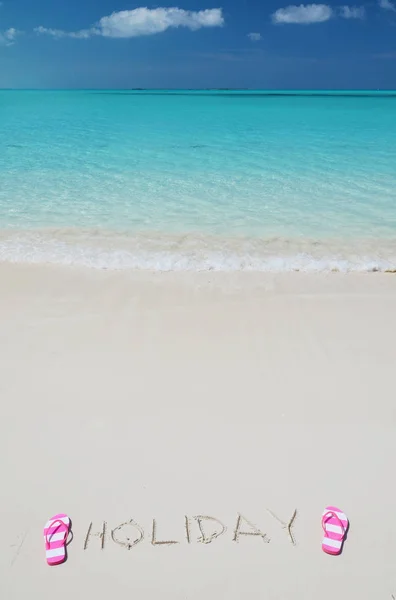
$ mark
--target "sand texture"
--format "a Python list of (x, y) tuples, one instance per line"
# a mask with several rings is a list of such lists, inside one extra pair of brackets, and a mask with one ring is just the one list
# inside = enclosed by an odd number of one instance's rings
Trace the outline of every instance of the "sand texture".
[[(0, 452), (1, 476), (0, 597), (5, 600), (135, 599), (194, 600), (202, 599), (389, 600), (396, 594), (396, 428), (396, 276), (383, 274), (346, 275), (146, 274), (4, 264), (0, 266)], [(43, 529), (46, 520), (62, 511), (71, 517), (73, 534), (65, 565), (49, 568), (45, 560)], [(339, 506), (350, 518), (350, 530), (341, 557), (330, 557), (322, 552), (321, 514), (326, 505)]]

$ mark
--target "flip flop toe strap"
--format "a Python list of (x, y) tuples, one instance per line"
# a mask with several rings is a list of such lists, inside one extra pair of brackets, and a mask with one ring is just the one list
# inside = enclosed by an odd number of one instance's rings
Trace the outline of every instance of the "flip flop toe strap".
[[(68, 537), (69, 533), (69, 529), (68, 525), (64, 523), (61, 519), (57, 519), (52, 521), (50, 526), (47, 531), (45, 536), (46, 548), (49, 551), (51, 542), (60, 542), (65, 543)], [(63, 524), (66, 528), (66, 530), (60, 533), (57, 533), (58, 530)], [(49, 532), (50, 528), (52, 530), (50, 534)]]
[[(334, 539), (344, 540), (343, 539), (345, 535), (346, 529), (344, 525), (338, 516), (336, 512), (332, 511), (327, 511), (322, 518), (322, 527), (324, 532), (326, 536), (330, 533), (334, 533)], [(332, 524), (328, 523), (328, 520), (333, 518), (337, 521), (337, 525)]]

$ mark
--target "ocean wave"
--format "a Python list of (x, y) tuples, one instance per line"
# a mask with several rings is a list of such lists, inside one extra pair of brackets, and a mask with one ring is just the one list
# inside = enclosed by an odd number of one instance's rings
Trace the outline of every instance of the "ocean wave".
[(133, 235), (113, 232), (68, 230), (54, 232), (38, 233), (3, 232), (0, 236), (0, 262), (28, 264), (45, 264), (86, 267), (96, 269), (121, 270), (140, 270), (164, 272), (181, 271), (213, 271), (226, 272), (239, 271), (262, 272), (396, 272), (396, 242), (379, 243), (372, 241), (364, 243), (299, 239), (285, 240), (279, 238), (250, 240), (213, 238), (201, 236), (183, 235), (173, 236), (154, 233)]

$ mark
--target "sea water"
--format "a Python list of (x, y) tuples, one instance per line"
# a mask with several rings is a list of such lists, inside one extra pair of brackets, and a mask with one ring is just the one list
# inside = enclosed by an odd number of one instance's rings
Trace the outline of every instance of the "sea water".
[(126, 268), (160, 270), (246, 270), (269, 271), (296, 270), (391, 270), (396, 268), (396, 93), (366, 92), (154, 91), (0, 91), (0, 261), (72, 264), (115, 269)]

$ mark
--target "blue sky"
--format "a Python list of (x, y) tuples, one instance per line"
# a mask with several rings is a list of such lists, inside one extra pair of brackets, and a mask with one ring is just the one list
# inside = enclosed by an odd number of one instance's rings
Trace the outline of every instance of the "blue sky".
[(281, 0), (181, 0), (168, 4), (140, 4), (125, 0), (4, 0), (0, 6), (0, 88), (119, 88), (142, 87), (189, 88), (218, 87), (281, 88), (291, 89), (306, 88), (369, 88), (396, 89), (396, 0), (375, 0), (366, 3), (348, 4), (290, 4)]

